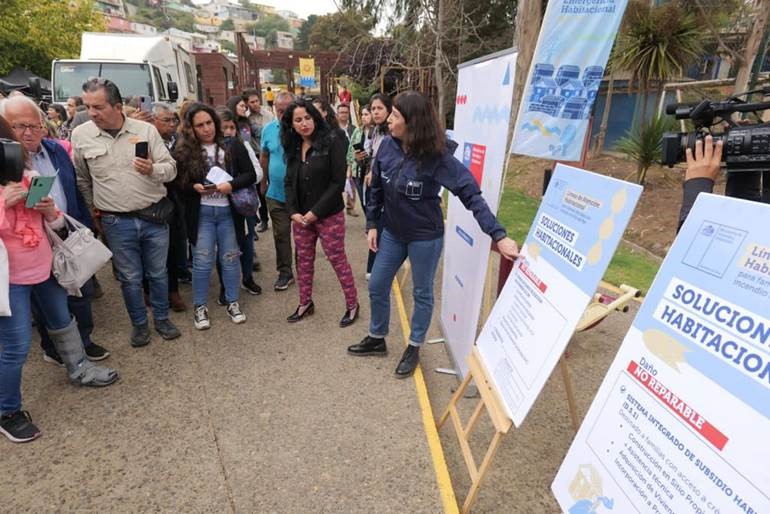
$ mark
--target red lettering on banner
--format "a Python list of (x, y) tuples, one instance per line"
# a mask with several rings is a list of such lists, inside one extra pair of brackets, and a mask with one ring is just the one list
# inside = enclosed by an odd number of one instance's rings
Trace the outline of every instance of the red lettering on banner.
[(523, 273), (535, 286), (542, 293), (546, 293), (547, 286), (540, 278), (536, 276), (526, 264), (524, 260), (520, 260), (519, 267)]
[(630, 374), (647, 389), (655, 395), (658, 399), (679, 417), (692, 427), (714, 446), (720, 450), (722, 450), (729, 439), (696, 411), (653, 376), (635, 362), (631, 360), (627, 369)]

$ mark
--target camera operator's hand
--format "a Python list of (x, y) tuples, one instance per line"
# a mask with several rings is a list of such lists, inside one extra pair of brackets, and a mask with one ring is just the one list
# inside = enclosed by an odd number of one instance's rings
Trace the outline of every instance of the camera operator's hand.
[(27, 197), (27, 193), (23, 186), (20, 183), (10, 182), (3, 188), (2, 195), (5, 202), (5, 207), (8, 208), (12, 207)]
[(686, 151), (686, 160), (687, 166), (685, 176), (685, 180), (697, 178), (708, 178), (714, 182), (719, 175), (722, 156), (723, 144), (721, 140), (714, 145), (712, 135), (707, 135), (704, 143), (700, 140), (696, 141), (694, 152), (688, 148)]

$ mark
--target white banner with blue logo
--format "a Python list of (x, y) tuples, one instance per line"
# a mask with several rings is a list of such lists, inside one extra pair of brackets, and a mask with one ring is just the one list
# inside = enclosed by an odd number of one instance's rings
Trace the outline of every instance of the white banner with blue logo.
[(483, 362), (509, 415), (517, 427), (521, 425), (562, 354), (606, 270), (641, 194), (641, 186), (557, 163), (554, 173), (515, 265), (476, 343)]
[(556, 0), (549, 1), (517, 117), (511, 153), (563, 161), (579, 161), (590, 118), (607, 62), (626, 4), (628, 0)]
[(770, 233), (767, 229), (770, 205), (701, 193), (677, 237), (614, 360), (551, 487), (563, 511), (577, 514), (593, 512), (770, 513), (770, 344)]
[[(492, 211), (496, 213), (500, 198), (507, 152), (506, 145), (510, 117), (516, 54), (512, 49), (463, 64), (459, 66), (453, 139), (458, 145), (455, 155), (471, 172), (482, 190), (483, 196)], [(482, 232), (473, 216), (456, 197), (450, 194), (446, 224), (440, 319), (444, 336), (456, 370), (463, 375), (467, 372), (467, 360), (476, 338), (491, 243), (491, 238)]]

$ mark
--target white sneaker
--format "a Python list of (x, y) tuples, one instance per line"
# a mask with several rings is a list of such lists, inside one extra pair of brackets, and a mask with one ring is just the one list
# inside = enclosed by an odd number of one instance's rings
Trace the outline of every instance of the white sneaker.
[(369, 281), (371, 276), (371, 273), (366, 273), (365, 276), (366, 280)]
[(210, 328), (210, 322), (206, 305), (199, 305), (194, 308), (194, 325), (197, 330), (205, 330)]
[(241, 310), (238, 302), (231, 302), (227, 307), (227, 312), (230, 318), (234, 323), (239, 324), (246, 322), (246, 317)]

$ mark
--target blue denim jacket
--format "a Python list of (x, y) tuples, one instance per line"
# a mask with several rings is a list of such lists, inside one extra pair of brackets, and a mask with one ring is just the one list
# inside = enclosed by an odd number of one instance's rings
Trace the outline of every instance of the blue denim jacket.
[(430, 159), (418, 160), (405, 156), (399, 141), (388, 135), (382, 142), (372, 165), (371, 197), (367, 205), (367, 229), (377, 228), (377, 222), (382, 215), (383, 226), (397, 239), (404, 241), (431, 240), (442, 236), (444, 231), (440, 192), (442, 186), (458, 197), (466, 208), (472, 212), (481, 229), (495, 241), (505, 238), (507, 232), (499, 223), (483, 198), (479, 187), (470, 171), (452, 155), (456, 143), (449, 141), (445, 153)]

